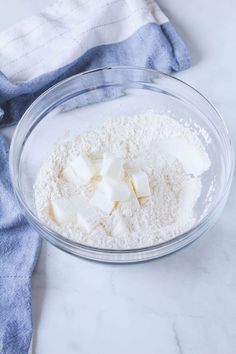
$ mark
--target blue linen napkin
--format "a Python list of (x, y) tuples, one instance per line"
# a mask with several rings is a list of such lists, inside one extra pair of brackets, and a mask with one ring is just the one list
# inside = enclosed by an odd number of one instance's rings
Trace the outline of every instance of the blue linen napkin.
[[(99, 67), (115, 65), (128, 65), (155, 68), (168, 73), (185, 69), (190, 66), (190, 58), (188, 50), (170, 22), (161, 11), (154, 1), (137, 0), (109, 0), (102, 0), (97, 8), (95, 17), (93, 9), (89, 17), (90, 9), (86, 2), (81, 9), (78, 0), (58, 1), (54, 6), (49, 8), (41, 14), (7, 31), (0, 34), (0, 126), (5, 126), (17, 122), (30, 104), (44, 91), (51, 86), (61, 80), (83, 71)], [(35, 231), (31, 229), (22, 215), (15, 200), (10, 182), (8, 168), (8, 148), (5, 140), (0, 134), (0, 353), (7, 354), (24, 354), (28, 352), (32, 333), (31, 302), (31, 291), (30, 284), (32, 272), (36, 263), (40, 247), (40, 241)], [(57, 58), (52, 48), (55, 42), (57, 46), (65, 47), (70, 54)], [(91, 22), (77, 32), (78, 23), (83, 24), (84, 18), (80, 18), (82, 12)], [(50, 44), (45, 33), (49, 35), (55, 30), (59, 37), (52, 37)], [(111, 16), (117, 16), (117, 4), (122, 14), (119, 20), (113, 20)], [(76, 34), (81, 42), (86, 35), (86, 43), (80, 46), (80, 42), (76, 41)], [(42, 58), (43, 66), (38, 58)], [(77, 7), (80, 11), (77, 15)], [(107, 22), (109, 15), (111, 19)]]
[(19, 209), (14, 196), (9, 177), (8, 164), (8, 148), (4, 137), (0, 134), (0, 353), (4, 354), (27, 353), (30, 344), (32, 327), (31, 308), (31, 276), (40, 248), (40, 240), (36, 232), (31, 229)]

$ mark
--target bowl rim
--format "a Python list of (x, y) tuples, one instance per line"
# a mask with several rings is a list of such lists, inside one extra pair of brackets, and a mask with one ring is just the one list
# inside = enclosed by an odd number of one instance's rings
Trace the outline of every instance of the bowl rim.
[[(198, 229), (205, 225), (210, 217), (214, 215), (225, 199), (229, 192), (233, 178), (235, 163), (233, 144), (227, 125), (225, 121), (219, 112), (209, 99), (192, 86), (184, 81), (170, 74), (164, 73), (159, 70), (136, 66), (106, 66), (85, 71), (71, 76), (65, 79), (60, 81), (45, 91), (33, 101), (24, 113), (17, 125), (12, 138), (9, 154), (9, 164), (10, 176), (14, 191), (15, 194), (26, 215), (31, 217), (33, 222), (28, 221), (32, 224), (36, 223), (43, 231), (51, 236), (59, 242), (56, 246), (68, 252), (61, 246), (65, 244), (81, 249), (98, 253), (123, 254), (146, 252), (161, 249), (178, 243), (189, 238)], [(13, 153), (16, 139), (20, 131), (22, 125), (27, 117), (29, 111), (37, 105), (39, 101), (59, 87), (79, 77), (101, 71), (107, 71), (110, 70), (135, 70), (151, 72), (156, 74), (176, 81), (192, 90), (196, 93), (210, 106), (221, 121), (224, 127), (224, 131), (227, 141), (229, 149), (230, 165), (226, 181), (225, 181), (222, 194), (220, 195), (211, 209), (198, 223), (188, 230), (180, 234), (173, 238), (158, 244), (145, 247), (129, 249), (120, 249), (100, 248), (80, 243), (67, 238), (42, 223), (40, 219), (28, 207), (24, 200), (19, 187), (18, 178), (14, 177), (13, 159), (14, 159)]]

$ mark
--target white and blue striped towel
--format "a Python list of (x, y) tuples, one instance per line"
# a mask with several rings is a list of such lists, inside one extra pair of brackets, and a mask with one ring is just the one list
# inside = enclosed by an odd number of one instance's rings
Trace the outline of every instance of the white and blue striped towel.
[(166, 16), (162, 12), (154, 0), (66, 0), (57, 2), (52, 6), (40, 14), (7, 30), (0, 34), (0, 124), (10, 124), (18, 120), (32, 101), (47, 88), (61, 79), (86, 70), (109, 65), (128, 65), (155, 68), (168, 73), (185, 69), (190, 66), (190, 57), (185, 45)]
[[(29, 19), (5, 31), (0, 34), (0, 126), (5, 126), (17, 122), (30, 104), (37, 97), (46, 89), (57, 82), (76, 73), (99, 67), (115, 65), (128, 65), (155, 68), (167, 73), (185, 69), (190, 66), (190, 58), (187, 48), (168, 19), (153, 0), (60, 0), (40, 14)], [(40, 245), (38, 237), (30, 228), (20, 213), (14, 199), (8, 176), (8, 152), (6, 143), (0, 134), (0, 319), (0, 352), (6, 354), (20, 353), (24, 354), (28, 352), (32, 331), (30, 287), (30, 278), (37, 256)]]

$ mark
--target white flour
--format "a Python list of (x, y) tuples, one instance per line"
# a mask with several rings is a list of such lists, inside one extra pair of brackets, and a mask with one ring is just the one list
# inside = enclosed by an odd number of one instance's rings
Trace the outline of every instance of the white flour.
[[(194, 207), (201, 192), (201, 181), (199, 176), (210, 167), (210, 161), (200, 140), (196, 134), (173, 119), (166, 116), (158, 115), (152, 112), (146, 112), (138, 116), (121, 118), (106, 123), (103, 127), (84, 133), (73, 140), (60, 144), (44, 163), (41, 168), (34, 187), (35, 191), (35, 201), (38, 214), (40, 218), (45, 224), (65, 237), (83, 244), (104, 248), (123, 249), (144, 247), (157, 244), (173, 238), (191, 228), (195, 224)], [(58, 226), (51, 218), (48, 206), (51, 199), (66, 197), (77, 194), (82, 194), (86, 199), (90, 198), (94, 190), (94, 183), (84, 186), (70, 184), (61, 178), (61, 170), (80, 153), (85, 153), (94, 159), (102, 157), (104, 151), (113, 153), (125, 159), (127, 169), (137, 166), (148, 174), (151, 191), (151, 197), (142, 199), (140, 207), (130, 201), (122, 203), (119, 209), (114, 210), (111, 216), (107, 216), (101, 213), (101, 221), (98, 227), (88, 234), (84, 233), (75, 225)], [(128, 234), (120, 234), (116, 232), (116, 226), (121, 214), (129, 230)]]

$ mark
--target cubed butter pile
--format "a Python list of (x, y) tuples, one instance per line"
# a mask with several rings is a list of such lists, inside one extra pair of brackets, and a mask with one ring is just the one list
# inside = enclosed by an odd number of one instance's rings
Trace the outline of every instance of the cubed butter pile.
[[(149, 197), (151, 193), (147, 174), (141, 170), (131, 174), (125, 173), (124, 160), (110, 153), (103, 153), (103, 159), (92, 160), (87, 156), (82, 154), (76, 158), (69, 164), (65, 168), (62, 173), (63, 178), (70, 183), (81, 184), (95, 183), (95, 191), (89, 201), (80, 196), (75, 196), (68, 198), (60, 198), (51, 202), (51, 206), (55, 221), (59, 224), (78, 224), (84, 232), (90, 232), (96, 226), (99, 221), (99, 211), (107, 215), (111, 215), (113, 209), (121, 203), (129, 200), (138, 204), (138, 198)], [(116, 233), (122, 232), (127, 229), (122, 220), (122, 224), (117, 228)]]

